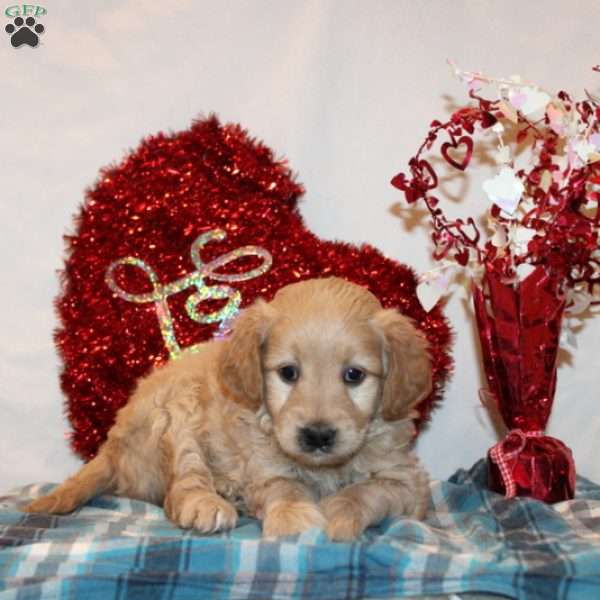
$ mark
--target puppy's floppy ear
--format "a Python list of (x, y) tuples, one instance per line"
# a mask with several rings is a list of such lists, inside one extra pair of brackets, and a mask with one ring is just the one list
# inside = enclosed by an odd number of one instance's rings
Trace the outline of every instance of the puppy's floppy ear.
[(274, 310), (264, 301), (259, 299), (251, 306), (243, 310), (233, 323), (233, 332), (231, 336), (225, 343), (226, 345), (221, 356), (220, 373), (222, 380), (233, 392), (237, 401), (254, 410), (258, 410), (262, 402), (263, 390), (263, 383), (261, 353), (261, 348), (265, 341), (273, 317)]
[(429, 394), (432, 389), (432, 378), (431, 363), (427, 348), (428, 344), (424, 336), (413, 324), (411, 320), (392, 309), (385, 309), (376, 313), (371, 322), (375, 329), (384, 337), (384, 348), (387, 358), (387, 368), (383, 391), (382, 406), (382, 414), (385, 420), (396, 420), (407, 417), (411, 409)]

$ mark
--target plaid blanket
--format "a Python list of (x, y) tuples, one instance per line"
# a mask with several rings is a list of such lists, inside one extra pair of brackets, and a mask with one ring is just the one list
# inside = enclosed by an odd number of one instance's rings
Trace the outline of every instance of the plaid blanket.
[(171, 526), (158, 506), (105, 495), (72, 514), (60, 517), (19, 513), (17, 506), (52, 486), (29, 486), (0, 499), (0, 598), (143, 599), (317, 599), (393, 598), (476, 591), (527, 599), (600, 599), (600, 487), (580, 477), (577, 499), (551, 506), (527, 499), (508, 500), (484, 489), (485, 466), (482, 461), (469, 471), (460, 471), (448, 482), (432, 482), (432, 507), (426, 523), (391, 519), (367, 531), (361, 540), (353, 544), (330, 543), (319, 530), (276, 541), (261, 541), (259, 523), (246, 517), (233, 532), (206, 537)]

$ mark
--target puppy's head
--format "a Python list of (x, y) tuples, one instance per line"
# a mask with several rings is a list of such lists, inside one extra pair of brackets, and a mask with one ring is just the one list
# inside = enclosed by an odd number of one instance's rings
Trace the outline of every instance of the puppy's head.
[(257, 410), (263, 403), (273, 422), (273, 432), (280, 448), (299, 463), (309, 466), (330, 466), (342, 464), (359, 451), (364, 442), (371, 422), (379, 414), (387, 421), (407, 418), (414, 406), (431, 391), (431, 368), (425, 340), (408, 319), (393, 310), (384, 310), (376, 298), (364, 288), (337, 278), (309, 280), (282, 288), (269, 305), (260, 301), (244, 311), (234, 324), (234, 332), (223, 355), (221, 375), (240, 403)]

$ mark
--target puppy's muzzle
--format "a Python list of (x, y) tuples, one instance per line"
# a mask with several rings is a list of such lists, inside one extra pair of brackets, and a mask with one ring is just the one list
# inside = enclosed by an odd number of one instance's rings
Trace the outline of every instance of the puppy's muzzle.
[(337, 435), (337, 430), (326, 423), (313, 423), (298, 429), (298, 442), (301, 450), (307, 453), (312, 453), (317, 451), (326, 452), (330, 452), (333, 448), (335, 444)]

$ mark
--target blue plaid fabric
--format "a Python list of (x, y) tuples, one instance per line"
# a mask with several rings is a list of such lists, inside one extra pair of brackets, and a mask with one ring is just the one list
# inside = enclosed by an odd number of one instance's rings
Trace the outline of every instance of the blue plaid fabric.
[(16, 507), (49, 489), (50, 485), (29, 486), (0, 499), (0, 600), (45, 598), (147, 600), (326, 599), (391, 598), (481, 591), (521, 599), (550, 600), (555, 599), (600, 600), (600, 487), (579, 477), (577, 499), (552, 506), (528, 499), (508, 500), (484, 489), (485, 466), (482, 461), (469, 471), (460, 471), (448, 482), (432, 482), (432, 507), (427, 521), (389, 520), (367, 531), (360, 541), (350, 544), (330, 543), (321, 531), (313, 530), (299, 536), (275, 541), (261, 541), (258, 522), (245, 518), (234, 531), (221, 535), (203, 536), (171, 526), (158, 506), (104, 495), (71, 515), (65, 516), (25, 515)]

